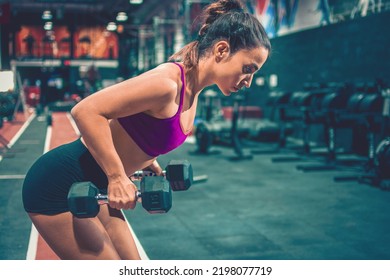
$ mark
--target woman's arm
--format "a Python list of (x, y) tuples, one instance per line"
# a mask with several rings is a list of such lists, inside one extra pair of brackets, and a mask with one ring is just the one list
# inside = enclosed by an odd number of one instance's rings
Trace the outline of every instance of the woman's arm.
[(89, 96), (80, 102), (72, 109), (71, 113), (80, 131), (86, 145), (93, 156), (107, 176), (109, 184), (108, 187), (110, 206), (119, 209), (123, 208), (126, 209), (135, 207), (136, 197), (136, 187), (127, 176), (120, 158), (115, 149), (108, 120), (129, 115), (144, 111), (161, 111), (161, 108), (167, 107), (167, 112), (172, 108), (174, 113), (175, 107), (170, 105), (172, 100), (174, 101), (177, 94), (177, 83), (165, 75), (161, 70), (153, 70), (140, 76), (107, 88)]

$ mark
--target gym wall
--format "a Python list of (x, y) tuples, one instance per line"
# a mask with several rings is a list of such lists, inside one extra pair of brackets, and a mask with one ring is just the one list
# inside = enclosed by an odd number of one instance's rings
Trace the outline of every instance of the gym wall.
[[(337, 23), (273, 38), (271, 41), (273, 49), (272, 55), (255, 78), (247, 96), (247, 105), (253, 105), (260, 106), (263, 110), (265, 117), (269, 117), (269, 109), (266, 104), (269, 92), (273, 90), (294, 91), (302, 90), (305, 83), (352, 82), (373, 82), (377, 79), (382, 79), (386, 84), (390, 84), (390, 34), (387, 29), (390, 24), (390, 12), (371, 15), (364, 17)], [(343, 147), (347, 150), (352, 149), (351, 142), (353, 137), (351, 129), (345, 129), (338, 134), (338, 145)], [(323, 129), (320, 125), (311, 127), (311, 140), (319, 143), (323, 141)], [(269, 88), (268, 83), (269, 77), (273, 74), (277, 75), (278, 88)], [(264, 86), (255, 85), (258, 77), (263, 77), (265, 82)]]
[(260, 72), (266, 77), (272, 74), (278, 75), (278, 87), (282, 90), (301, 90), (304, 82), (360, 82), (373, 81), (378, 78), (382, 78), (386, 83), (390, 83), (390, 33), (387, 29), (390, 24), (390, 11), (352, 20), (346, 21), (275, 38), (271, 40), (273, 51), (272, 55)]

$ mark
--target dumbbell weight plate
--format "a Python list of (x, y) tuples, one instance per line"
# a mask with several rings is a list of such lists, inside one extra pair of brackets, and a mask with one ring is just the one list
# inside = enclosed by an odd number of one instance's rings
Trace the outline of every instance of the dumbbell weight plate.
[(377, 173), (383, 178), (388, 179), (390, 179), (390, 137), (382, 140), (378, 145), (376, 149), (375, 156), (375, 164), (377, 169)]
[(366, 94), (365, 96), (359, 104), (358, 111), (360, 113), (381, 113), (381, 112), (383, 105), (383, 98), (381, 95), (375, 94)]
[(169, 211), (172, 206), (172, 193), (170, 185), (168, 181), (162, 176), (152, 176), (150, 177), (143, 177), (140, 183), (142, 198), (142, 204), (143, 208), (147, 210), (148, 212), (153, 214), (158, 213), (165, 213)]
[(172, 189), (172, 190), (177, 191), (182, 191), (186, 190), (192, 185), (193, 181), (193, 171), (192, 166), (189, 161), (185, 160), (172, 160), (167, 164), (166, 171), (166, 177), (169, 182)]
[[(72, 185), (68, 194), (68, 206), (71, 213), (78, 218), (89, 218), (96, 217), (100, 210), (100, 204), (108, 203), (107, 195), (99, 194), (99, 190), (92, 182), (77, 182)], [(171, 189), (167, 180), (161, 176), (154, 177), (144, 177), (141, 181), (141, 192), (137, 192), (138, 198), (142, 197), (142, 205), (145, 210), (152, 214), (159, 213), (165, 213), (169, 211), (172, 206), (172, 198)]]
[(348, 100), (348, 96), (344, 94), (334, 93), (329, 93), (331, 94), (327, 94), (323, 99), (321, 103), (321, 109), (325, 111), (339, 110), (345, 108)]
[(364, 94), (360, 93), (354, 93), (349, 99), (347, 103), (347, 110), (351, 113), (357, 113), (358, 111), (359, 105), (363, 98), (364, 98)]

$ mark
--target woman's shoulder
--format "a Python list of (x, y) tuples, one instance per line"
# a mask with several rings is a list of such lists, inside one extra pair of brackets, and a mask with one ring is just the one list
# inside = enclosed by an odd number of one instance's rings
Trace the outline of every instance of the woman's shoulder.
[(177, 86), (180, 81), (180, 68), (173, 63), (163, 63), (151, 69), (132, 79), (145, 82), (149, 82), (153, 84), (157, 84), (161, 87), (171, 87), (175, 85)]
[(151, 75), (155, 75), (158, 76), (161, 82), (161, 86), (166, 86), (170, 87), (175, 91), (177, 88), (182, 86), (181, 71), (177, 64), (171, 62), (167, 62), (159, 65), (155, 68), (151, 70)]
[(166, 77), (176, 78), (178, 74), (180, 77), (181, 71), (180, 66), (183, 70), (182, 66), (183, 67), (180, 63), (172, 62), (167, 62), (159, 65), (155, 68), (155, 70), (160, 72), (160, 70), (163, 75), (164, 73)]

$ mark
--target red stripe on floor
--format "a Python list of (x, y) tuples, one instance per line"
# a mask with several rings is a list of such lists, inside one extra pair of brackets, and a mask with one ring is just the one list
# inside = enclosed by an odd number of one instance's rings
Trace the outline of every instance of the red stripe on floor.
[[(79, 137), (74, 130), (67, 116), (67, 112), (54, 112), (53, 114), (52, 131), (52, 135), (49, 149), (52, 149), (58, 146), (75, 140)], [(36, 255), (36, 260), (58, 260), (59, 258), (50, 248), (40, 235), (38, 238), (37, 250)]]
[(27, 118), (32, 114), (28, 113), (25, 116), (25, 114), (21, 112), (17, 112), (19, 113), (15, 114), (14, 119), (10, 121), (5, 120), (2, 127), (0, 129), (0, 133), (1, 137), (8, 143), (1, 143), (2, 144), (8, 144), (9, 141), (15, 136), (23, 125), (27, 120)]

